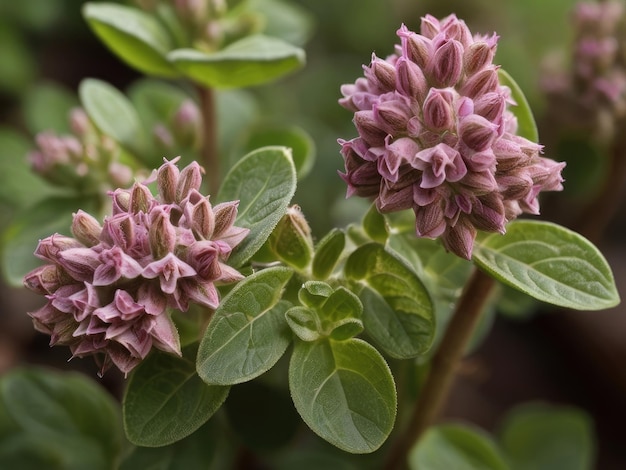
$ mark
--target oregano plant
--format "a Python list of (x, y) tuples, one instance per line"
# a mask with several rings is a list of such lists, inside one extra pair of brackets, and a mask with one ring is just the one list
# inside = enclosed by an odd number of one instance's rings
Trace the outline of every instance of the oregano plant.
[[(101, 377), (121, 371), (124, 388), (118, 403), (87, 377), (35, 368), (18, 369), (0, 378), (0, 467), (21, 461), (47, 468), (222, 468), (296, 468), (317, 451), (321, 467), (361, 462), (355, 454), (372, 454), (365, 468), (476, 469), (567, 467), (552, 450), (546, 427), (566, 434), (584, 461), (588, 461), (589, 423), (574, 411), (535, 406), (517, 410), (506, 420), (500, 439), (472, 425), (437, 422), (462, 357), (485, 336), (480, 323), (498, 307), (501, 284), (557, 308), (591, 311), (615, 307), (620, 300), (610, 266), (596, 245), (570, 228), (526, 216), (538, 216), (542, 193), (562, 190), (564, 164), (544, 155), (531, 109), (519, 85), (496, 63), (497, 34), (475, 34), (455, 13), (440, 19), (424, 15), (417, 32), (398, 24), (396, 45), (384, 59), (374, 54), (354, 83), (342, 85), (339, 105), (353, 113), (355, 138), (338, 138), (336, 158), (345, 168), (327, 177), (344, 180), (348, 197), (367, 199), (369, 207), (355, 222), (318, 235), (295, 200), (298, 182), (313, 168), (313, 139), (301, 128), (261, 126), (245, 134), (229, 134), (228, 120), (243, 123), (247, 104), (241, 89), (275, 81), (305, 65), (302, 33), (309, 18), (292, 5), (277, 1), (190, 1), (140, 0), (131, 5), (87, 1), (81, 14), (95, 36), (128, 66), (147, 76), (123, 91), (96, 77), (82, 80), (65, 132), (39, 132), (28, 160), (47, 192), (14, 220), (2, 239), (4, 277), (45, 298), (42, 307), (28, 312), (36, 330), (50, 337), (50, 345), (68, 348), (69, 359), (94, 357)], [(256, 423), (236, 413), (251, 403), (272, 415), (268, 422)], [(293, 437), (298, 429), (307, 429), (339, 451), (329, 454), (324, 446)], [(287, 436), (263, 450), (271, 435)]]

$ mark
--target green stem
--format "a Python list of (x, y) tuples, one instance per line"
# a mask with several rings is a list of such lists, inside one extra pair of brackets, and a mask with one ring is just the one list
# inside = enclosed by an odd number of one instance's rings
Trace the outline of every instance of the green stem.
[(434, 422), (446, 401), (450, 391), (458, 364), (462, 358), (482, 312), (495, 283), (494, 279), (479, 269), (475, 269), (465, 288), (448, 325), (438, 349), (433, 358), (428, 376), (419, 396), (405, 433), (400, 436), (392, 449), (386, 466), (386, 470), (394, 470), (406, 468), (408, 453), (427, 428)]
[(200, 101), (200, 108), (202, 115), (202, 164), (206, 172), (207, 180), (209, 184), (209, 189), (211, 193), (217, 193), (221, 179), (220, 175), (221, 167), (219, 160), (215, 95), (214, 90), (208, 87), (198, 86), (197, 88)]

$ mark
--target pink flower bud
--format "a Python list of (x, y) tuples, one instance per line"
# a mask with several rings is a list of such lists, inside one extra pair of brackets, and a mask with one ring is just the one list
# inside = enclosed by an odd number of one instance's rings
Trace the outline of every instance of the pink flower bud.
[(421, 68), (415, 63), (401, 56), (396, 63), (397, 74), (396, 75), (396, 86), (399, 92), (408, 97), (416, 99), (421, 103), (425, 99), (428, 85)]
[(450, 91), (431, 88), (425, 101), (423, 107), (424, 123), (431, 131), (439, 132), (452, 129), (455, 122), (454, 112), (452, 106), (453, 95)]
[(197, 239), (209, 239), (213, 238), (215, 223), (215, 216), (209, 200), (193, 189), (187, 198), (183, 202), (184, 204), (183, 217), (179, 223), (181, 226), (185, 226), (191, 229)]
[(191, 190), (199, 190), (202, 182), (202, 175), (204, 171), (197, 162), (194, 161), (185, 167), (180, 173), (176, 193), (176, 201), (179, 202), (186, 198)]
[(221, 238), (234, 224), (237, 216), (239, 201), (231, 201), (229, 202), (221, 203), (213, 207), (214, 220), (213, 237), (217, 239)]
[(408, 121), (412, 114), (410, 108), (403, 97), (399, 95), (392, 95), (374, 105), (373, 110), (374, 117), (379, 127), (388, 134), (395, 134), (404, 132), (407, 126)]
[(374, 87), (381, 92), (387, 92), (395, 89), (396, 75), (395, 67), (386, 61), (379, 58), (374, 54), (372, 54), (372, 58), (369, 67), (364, 67), (365, 76)]
[(466, 175), (467, 169), (459, 152), (445, 144), (438, 144), (437, 146), (425, 149), (417, 153), (411, 165), (415, 168), (423, 171), (420, 187), (427, 189), (436, 187), (440, 185), (445, 181), (454, 182), (458, 181)]
[(397, 33), (401, 40), (401, 48), (403, 57), (415, 64), (420, 68), (424, 69), (430, 58), (432, 47), (430, 39), (409, 31), (403, 24)]
[(100, 242), (100, 235), (102, 231), (102, 228), (98, 221), (92, 216), (81, 210), (73, 215), (73, 220), (71, 230), (75, 238), (84, 245), (88, 247), (92, 247), (96, 245)]
[(420, 33), (423, 36), (430, 39), (434, 38), (440, 31), (440, 21), (432, 15), (428, 14), (421, 18)]
[(473, 245), (477, 231), (472, 225), (472, 224), (460, 218), (456, 225), (449, 228), (442, 236), (443, 243), (447, 250), (448, 250), (463, 258), (470, 260), (472, 255)]
[(73, 108), (70, 112), (70, 126), (73, 132), (78, 136), (82, 137), (93, 131), (93, 128), (89, 119), (85, 111), (81, 108)]
[(75, 248), (80, 248), (84, 246), (81, 243), (73, 238), (57, 234), (56, 234), (40, 240), (34, 254), (41, 259), (53, 262), (57, 262), (58, 260), (59, 253), (68, 249)]
[(129, 211), (134, 214), (137, 214), (141, 212), (148, 213), (154, 201), (154, 199), (149, 189), (144, 185), (139, 183), (135, 183), (131, 189), (130, 196), (129, 207)]
[(157, 182), (158, 192), (163, 202), (170, 203), (175, 202), (176, 196), (176, 189), (178, 185), (179, 176), (180, 172), (175, 163), (180, 159), (178, 157), (170, 162), (166, 161), (157, 171)]
[(118, 189), (108, 194), (112, 197), (113, 215), (120, 213), (125, 213), (129, 212), (130, 208), (131, 200), (131, 195), (130, 191), (122, 189)]
[(491, 147), (497, 136), (498, 126), (481, 116), (474, 114), (460, 120), (458, 128), (459, 134), (462, 140), (469, 148), (478, 152), (486, 150)]
[(460, 79), (463, 68), (463, 47), (460, 42), (454, 40), (450, 40), (443, 43), (434, 53), (433, 57), (428, 65), (428, 69), (437, 86), (443, 87), (454, 86)]
[(175, 227), (171, 224), (169, 213), (161, 206), (155, 206), (150, 212), (149, 216), (150, 224), (148, 234), (152, 255), (155, 260), (161, 259), (169, 253), (173, 252), (176, 244), (177, 235)]
[(193, 268), (172, 253), (168, 253), (166, 256), (149, 264), (142, 272), (142, 276), (148, 279), (159, 278), (161, 289), (165, 294), (173, 294), (176, 289), (178, 279), (186, 277), (195, 276), (196, 272)]
[(26, 288), (41, 295), (53, 294), (59, 287), (72, 281), (70, 277), (58, 266), (50, 264), (46, 264), (35, 269), (28, 273), (24, 278), (23, 283)]
[(112, 284), (121, 279), (132, 279), (136, 278), (142, 273), (143, 269), (140, 263), (122, 251), (121, 247), (115, 246), (110, 249), (106, 250), (99, 254), (98, 263), (93, 276), (93, 286), (107, 286)]
[(497, 92), (499, 88), (499, 80), (496, 67), (492, 66), (484, 68), (468, 78), (467, 82), (462, 87), (461, 92), (465, 95), (475, 100), (479, 97), (487, 93), (493, 92)]
[(63, 251), (58, 254), (57, 261), (75, 280), (86, 282), (90, 282), (93, 278), (95, 269), (99, 266), (100, 262), (98, 253), (93, 250), (94, 249), (81, 247), (82, 248), (71, 248)]
[(472, 75), (485, 67), (491, 65), (495, 51), (495, 47), (491, 47), (486, 41), (479, 41), (473, 43), (465, 50), (463, 60), (465, 70), (468, 75)]
[(381, 129), (379, 125), (379, 121), (376, 119), (373, 111), (356, 111), (354, 118), (354, 123), (362, 139), (372, 146), (380, 146), (384, 145), (384, 140), (387, 134), (387, 132)]

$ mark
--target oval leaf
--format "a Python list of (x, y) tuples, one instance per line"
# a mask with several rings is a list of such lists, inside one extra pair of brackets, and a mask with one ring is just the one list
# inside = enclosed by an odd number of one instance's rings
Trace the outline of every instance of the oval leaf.
[(285, 318), (285, 313), (290, 305), (286, 302), (279, 302), (283, 289), (293, 274), (293, 270), (283, 267), (267, 268), (250, 276), (236, 285), (221, 302), (213, 317), (201, 342), (197, 358), (197, 370), (202, 380), (210, 384), (230, 385), (250, 380), (270, 369), (284, 353), (291, 340), (291, 334)]
[(82, 105), (90, 118), (101, 131), (115, 140), (124, 147), (141, 155), (142, 149), (145, 145), (145, 138), (140, 119), (133, 105), (122, 92), (106, 82), (96, 79), (84, 79), (79, 86), (79, 94)]
[(409, 454), (409, 465), (410, 469), (431, 470), (505, 470), (509, 469), (498, 448), (489, 435), (480, 429), (458, 424), (449, 424), (430, 428)]
[(296, 188), (296, 175), (289, 149), (282, 147), (266, 147), (253, 152), (242, 158), (227, 174), (221, 186), (217, 197), (218, 201), (226, 201), (239, 200), (238, 216), (236, 222), (237, 226), (250, 229), (248, 236), (238, 245), (229, 258), (229, 264), (235, 267), (240, 267), (264, 244), (274, 228), (285, 213)]
[(498, 73), (500, 84), (509, 87), (511, 91), (511, 97), (517, 104), (508, 108), (515, 116), (518, 122), (518, 129), (517, 134), (533, 142), (538, 142), (539, 139), (537, 126), (530, 106), (522, 90), (516, 82), (504, 69), (500, 68)]
[[(12, 434), (12, 443), (5, 437), (0, 448), (0, 464), (11, 454), (15, 458), (23, 452), (22, 457), (30, 458), (37, 453), (41, 459), (50, 458), (51, 454), (64, 459), (69, 468), (98, 468), (112, 468), (121, 455), (123, 437), (121, 432), (119, 408), (109, 394), (98, 384), (78, 373), (61, 373), (43, 369), (15, 369), (1, 378), (0, 385), (0, 395), (5, 408), (17, 427)], [(47, 448), (52, 443), (66, 447), (57, 450)], [(11, 468), (24, 468), (20, 466)]]
[(620, 301), (611, 270), (605, 258), (593, 244), (579, 234), (558, 225), (546, 222), (519, 220), (508, 224), (506, 234), (489, 234), (475, 244), (473, 259), (479, 266), (501, 281), (539, 300), (562, 307), (580, 310), (598, 310), (613, 307)]
[(569, 407), (553, 407), (546, 404), (534, 403), (519, 406), (509, 413), (505, 419), (501, 434), (501, 444), (511, 463), (511, 470), (537, 469), (542, 470), (560, 469), (577, 470), (593, 469), (594, 445), (593, 426), (590, 418), (581, 410)]
[(83, 16), (96, 35), (102, 40), (105, 45), (130, 66), (145, 74), (167, 77), (175, 77), (179, 74), (175, 67), (166, 59), (166, 55), (172, 48), (170, 37), (167, 31), (153, 16), (138, 9), (112, 3), (86, 3), (83, 8)]
[(377, 344), (389, 355), (396, 358), (407, 358), (414, 357), (425, 352), (430, 348), (435, 333), (435, 319), (432, 303), (428, 292), (413, 270), (377, 243), (370, 243), (360, 247), (350, 255), (344, 268), (346, 277), (361, 282), (364, 286), (359, 295), (363, 305), (363, 322), (367, 332)]
[(295, 407), (308, 426), (321, 437), (342, 450), (353, 453), (371, 453), (383, 444), (392, 430), (396, 413), (396, 392), (392, 375), (382, 356), (370, 345), (362, 340), (353, 338), (345, 341), (325, 340), (311, 343), (298, 341), (294, 349), (289, 368), (289, 384)]
[(315, 278), (320, 279), (324, 279), (328, 278), (336, 266), (345, 247), (345, 233), (339, 229), (333, 229), (324, 237), (319, 242), (315, 248), (315, 252), (312, 264), (312, 273)]
[(168, 59), (175, 64), (177, 68), (190, 78), (203, 85), (218, 88), (239, 88), (266, 83), (276, 79), (303, 66), (305, 61), (305, 54), (303, 50), (277, 38), (260, 35), (252, 35), (236, 41), (220, 51), (210, 54), (193, 49), (178, 49), (168, 54)]
[[(155, 351), (135, 369), (128, 382), (123, 401), (124, 429), (129, 440), (136, 445), (151, 447), (164, 446), (180, 440), (193, 433), (209, 419), (220, 407), (228, 395), (229, 387), (208, 385), (201, 380), (196, 373), (195, 361), (184, 357), (178, 357), (159, 351)], [(194, 347), (188, 347), (185, 352), (190, 351)]]

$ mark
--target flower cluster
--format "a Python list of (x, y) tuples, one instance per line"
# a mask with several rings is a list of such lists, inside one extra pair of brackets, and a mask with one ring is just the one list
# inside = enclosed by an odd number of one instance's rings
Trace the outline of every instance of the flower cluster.
[(110, 193), (112, 200), (112, 216), (105, 218), (102, 227), (95, 218), (81, 211), (74, 215), (72, 227), (73, 238), (56, 234), (40, 241), (35, 254), (48, 263), (30, 272), (24, 279), (25, 286), (49, 299), (44, 307), (30, 314), (37, 330), (51, 335), (51, 344), (68, 345), (74, 357), (94, 354), (101, 363), (103, 373), (112, 363), (127, 374), (154, 348), (180, 355), (179, 337), (168, 308), (186, 311), (191, 301), (214, 310), (219, 301), (216, 283), (229, 283), (243, 278), (239, 272), (225, 264), (231, 250), (245, 238), (249, 230), (233, 226), (239, 202), (226, 202), (214, 206), (198, 191), (202, 182), (201, 167), (195, 162), (179, 171), (176, 159), (161, 166), (156, 173), (158, 197), (153, 196), (146, 184), (137, 182), (130, 190), (118, 189)]
[(507, 106), (513, 104), (508, 87), (500, 86), (497, 66), (493, 62), (498, 36), (473, 36), (464, 22), (451, 15), (440, 21), (429, 15), (422, 19), (420, 35), (403, 26), (397, 31), (401, 42), (394, 54), (384, 59), (373, 56), (370, 65), (364, 68), (364, 76), (352, 84), (343, 86), (340, 104), (355, 113), (354, 122), (360, 136), (350, 141), (340, 140), (346, 171), (340, 174), (348, 185), (348, 196), (375, 197), (378, 211), (385, 212), (414, 209), (417, 235), (422, 237), (441, 238), (447, 249), (464, 258), (470, 259), (477, 230), (504, 233), (506, 223), (524, 212), (537, 214), (539, 209), (537, 197), (542, 190), (561, 190), (563, 164), (540, 156), (541, 146), (517, 135), (517, 121)]
[(577, 4), (573, 11), (572, 18), (575, 31), (575, 41), (571, 69), (568, 73), (561, 70), (548, 71), (542, 81), (544, 90), (552, 101), (560, 104), (558, 113), (563, 113), (563, 104), (576, 105), (579, 109), (573, 112), (578, 120), (599, 120), (600, 125), (606, 124), (607, 119), (603, 115), (614, 118), (623, 117), (626, 112), (626, 52), (623, 47), (624, 39), (624, 23), (625, 13), (623, 3), (616, 1), (605, 1), (600, 3), (584, 2)]
[(120, 161), (121, 150), (112, 139), (100, 133), (91, 122), (83, 109), (75, 108), (70, 113), (69, 121), (72, 129), (72, 135), (58, 135), (49, 131), (39, 133), (36, 137), (37, 149), (30, 152), (27, 157), (32, 167), (33, 171), (54, 184), (72, 187), (84, 192), (119, 187), (126, 187), (132, 183), (133, 175), (133, 170)]

